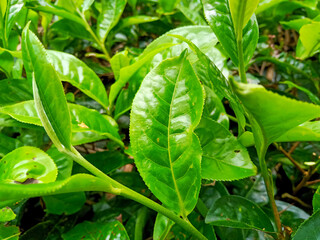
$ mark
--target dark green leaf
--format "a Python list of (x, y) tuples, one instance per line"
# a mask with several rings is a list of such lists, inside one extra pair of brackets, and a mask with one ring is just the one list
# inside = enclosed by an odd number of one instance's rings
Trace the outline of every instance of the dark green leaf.
[(156, 219), (153, 234), (153, 239), (158, 240), (166, 240), (172, 227), (175, 223), (171, 220), (163, 215), (159, 213), (158, 212)]
[(1, 224), (0, 225), (0, 238), (4, 240), (18, 240), (19, 238), (20, 232), (18, 227), (14, 226), (9, 226)]
[(128, 240), (129, 238), (125, 229), (121, 223), (117, 221), (115, 221), (107, 223), (95, 222), (96, 223), (86, 221), (82, 223), (81, 223), (76, 226), (70, 231), (64, 234), (63, 235), (63, 239), (66, 240), (70, 240), (81, 239), (85, 240), (98, 239), (111, 239), (124, 240)]
[(1, 91), (0, 100), (0, 106), (17, 103), (23, 101), (25, 101), (33, 99), (32, 90), (32, 81), (25, 79), (15, 79), (11, 80), (5, 79), (7, 80), (1, 80), (0, 83), (0, 93)]
[(70, 215), (75, 213), (81, 209), (85, 203), (86, 201), (86, 196), (84, 192), (79, 192), (75, 193), (71, 193), (59, 194), (51, 196), (47, 196), (43, 198), (46, 208), (46, 212), (48, 213), (61, 215), (62, 214)]
[(261, 210), (259, 206), (252, 202), (242, 197), (233, 195), (235, 196), (224, 196), (217, 200), (213, 206), (210, 209), (206, 218), (206, 223), (212, 224), (215, 226), (231, 227), (235, 228), (248, 229), (255, 229), (272, 232), (274, 231), (273, 227), (270, 220), (266, 214)]
[(319, 238), (318, 225), (319, 227), (320, 221), (320, 211), (318, 210), (308, 219), (303, 223), (300, 226), (295, 234), (294, 234), (292, 239), (295, 240), (305, 239), (312, 240), (318, 240)]

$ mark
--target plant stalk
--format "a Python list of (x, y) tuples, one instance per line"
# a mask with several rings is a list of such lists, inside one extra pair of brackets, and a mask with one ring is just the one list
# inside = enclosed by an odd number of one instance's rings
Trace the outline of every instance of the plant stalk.
[(242, 83), (247, 83), (246, 72), (244, 62), (243, 50), (242, 39), (242, 34), (237, 41), (238, 55), (239, 66), (239, 71), (240, 79)]
[(267, 166), (265, 159), (266, 153), (266, 148), (264, 147), (265, 150), (263, 151), (259, 157), (259, 162), (261, 170), (261, 173), (263, 177), (266, 187), (268, 197), (270, 202), (271, 208), (273, 213), (276, 226), (278, 234), (279, 240), (284, 239), (282, 232), (282, 227), (278, 210), (275, 202), (273, 189), (273, 185), (272, 176), (269, 174)]
[(93, 174), (111, 184), (113, 188), (110, 193), (126, 197), (144, 205), (149, 208), (154, 210), (160, 213), (169, 218), (181, 227), (186, 231), (193, 235), (200, 240), (207, 240), (207, 238), (200, 233), (191, 223), (184, 220), (177, 215), (173, 212), (164, 207), (148, 198), (136, 192), (114, 180), (105, 174), (90, 163), (73, 147), (72, 148), (71, 152), (67, 150), (66, 154), (70, 156), (79, 164), (85, 168)]
[(83, 13), (78, 12), (80, 15), (83, 21), (84, 26), (86, 29), (90, 34), (97, 45), (98, 45), (105, 56), (105, 59), (110, 62), (111, 58), (103, 42), (101, 42), (93, 31), (91, 27), (87, 21)]

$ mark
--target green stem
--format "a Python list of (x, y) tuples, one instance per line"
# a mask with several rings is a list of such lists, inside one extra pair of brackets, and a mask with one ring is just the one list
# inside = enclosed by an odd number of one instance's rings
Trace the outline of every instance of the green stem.
[(126, 197), (144, 205), (149, 208), (154, 210), (160, 213), (169, 218), (185, 230), (196, 237), (197, 239), (202, 240), (207, 240), (207, 238), (200, 233), (193, 225), (186, 221), (181, 218), (173, 212), (164, 207), (148, 198), (130, 189), (109, 177), (86, 160), (82, 156), (74, 147), (71, 152), (65, 152), (70, 156), (79, 164), (85, 168), (93, 174), (111, 184), (114, 187), (110, 193)]
[(146, 224), (147, 219), (148, 215), (148, 208), (144, 207), (143, 207), (138, 210), (138, 212), (135, 227), (135, 229), (134, 240), (143, 240), (143, 231)]
[(196, 207), (201, 215), (201, 216), (205, 218), (208, 212), (208, 209), (202, 200), (199, 198), (197, 203)]
[(265, 159), (266, 151), (266, 147), (263, 146), (263, 150), (264, 149), (261, 153), (259, 157), (259, 162), (261, 170), (261, 173), (263, 177), (266, 187), (267, 193), (270, 203), (274, 218), (278, 234), (279, 239), (283, 239), (281, 222), (280, 219), (279, 213), (275, 202), (273, 189), (273, 185), (272, 176), (269, 174), (267, 166)]
[(91, 27), (88, 22), (87, 22), (85, 17), (83, 13), (78, 12), (83, 20), (84, 26), (88, 32), (89, 32), (93, 39), (100, 48), (101, 50), (105, 56), (106, 60), (110, 62), (111, 58), (103, 42), (101, 42), (93, 31)]
[(242, 36), (237, 40), (238, 56), (239, 66), (239, 70), (240, 78), (242, 83), (247, 83), (246, 73), (245, 68), (244, 62), (243, 49), (242, 40)]

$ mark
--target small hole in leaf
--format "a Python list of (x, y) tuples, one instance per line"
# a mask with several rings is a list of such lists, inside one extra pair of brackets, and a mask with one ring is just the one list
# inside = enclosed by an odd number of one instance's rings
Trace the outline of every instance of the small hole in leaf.
[(239, 153), (241, 151), (239, 150), (234, 150), (235, 153)]

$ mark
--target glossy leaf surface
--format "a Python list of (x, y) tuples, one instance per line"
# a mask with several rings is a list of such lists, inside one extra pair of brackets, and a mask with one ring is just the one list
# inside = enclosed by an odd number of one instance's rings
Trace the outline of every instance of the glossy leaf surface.
[[(105, 138), (109, 138), (115, 141), (120, 145), (123, 146), (123, 144), (119, 135), (116, 128), (111, 124), (109, 120), (95, 110), (87, 108), (83, 106), (74, 104), (67, 104), (70, 111), (72, 127), (72, 132), (86, 132), (90, 131), (96, 133), (101, 136), (105, 136)], [(34, 101), (26, 101), (16, 104), (10, 105), (0, 108), (0, 112), (9, 115), (15, 119), (24, 123), (33, 124), (40, 126), (44, 126), (41, 121), (36, 110)]]
[[(207, 21), (219, 40), (231, 59), (235, 65), (239, 64), (238, 58), (237, 41), (235, 30), (233, 26), (233, 23), (228, 0), (202, 0), (203, 5), (204, 9), (204, 13)], [(257, 21), (255, 16), (253, 16), (246, 25), (243, 30), (243, 45), (244, 57), (245, 65), (248, 64), (253, 54), (256, 47), (258, 41), (259, 31)]]
[(149, 73), (144, 80), (141, 87), (136, 96), (133, 105), (131, 116), (130, 132), (131, 142), (136, 164), (141, 175), (148, 186), (155, 195), (162, 201), (164, 205), (183, 216), (188, 215), (192, 210), (196, 204), (198, 195), (200, 188), (200, 173), (201, 149), (199, 141), (193, 131), (199, 122), (202, 112), (204, 97), (203, 90), (189, 62), (185, 57), (184, 53), (180, 57), (167, 60), (163, 62)]
[(81, 223), (76, 226), (70, 231), (62, 235), (64, 240), (84, 239), (82, 240), (101, 239), (111, 239), (124, 240), (128, 240), (129, 238), (125, 229), (121, 223), (117, 221), (109, 222), (110, 223), (96, 222), (90, 222), (86, 221)]
[(153, 234), (153, 239), (158, 240), (165, 240), (167, 237), (172, 227), (175, 223), (174, 222), (163, 215), (159, 213), (158, 212), (156, 219)]
[(14, 200), (18, 199), (35, 197), (51, 195), (55, 194), (75, 192), (86, 191), (103, 191), (108, 192), (112, 186), (104, 181), (98, 178), (91, 175), (85, 174), (77, 174), (65, 180), (47, 183), (31, 184), (24, 184), (0, 183), (0, 201), (9, 200)]
[(319, 50), (320, 46), (320, 22), (312, 22), (314, 23), (304, 25), (299, 31), (300, 35), (300, 39), (302, 44), (304, 48), (304, 51), (300, 55), (298, 51), (297, 53), (297, 57), (304, 59), (312, 56)]
[(201, 163), (202, 178), (213, 180), (228, 181), (248, 177), (256, 174), (257, 170), (255, 166), (251, 161), (248, 153), (245, 147), (244, 148), (230, 132), (217, 122), (207, 118), (203, 118), (195, 131), (200, 140), (203, 152), (203, 155)]
[(23, 30), (22, 41), (22, 49), (24, 65), (26, 70), (28, 79), (32, 79), (33, 83), (33, 89), (37, 112), (42, 122), (47, 133), (57, 148), (62, 148), (60, 150), (71, 149), (71, 124), (69, 111), (61, 82), (57, 73), (51, 64), (48, 60), (46, 52), (43, 46), (35, 35), (27, 27)]
[(244, 0), (238, 1), (240, 0), (229, 0), (229, 3), (231, 15), (236, 36), (239, 36), (236, 38), (240, 40), (239, 35), (241, 36), (242, 35), (242, 31), (246, 24), (247, 24), (257, 7), (258, 6), (259, 0)]
[(237, 228), (246, 229), (257, 229), (272, 232), (274, 231), (273, 227), (270, 220), (266, 214), (261, 210), (259, 206), (252, 202), (242, 197), (238, 196), (223, 196), (215, 202), (213, 206), (210, 209), (206, 218), (206, 223), (212, 224), (215, 226), (220, 226)]
[(320, 221), (320, 211), (318, 210), (308, 219), (303, 223), (300, 226), (296, 233), (294, 234), (292, 239), (295, 240), (305, 239), (312, 240), (318, 240), (319, 238), (318, 225), (319, 227)]
[(11, 0), (7, 1), (7, 11), (5, 21), (4, 30), (5, 36), (8, 41), (10, 34), (10, 33), (12, 29), (21, 10), (24, 5), (24, 1), (22, 0)]
[(51, 50), (47, 52), (50, 62), (58, 73), (61, 81), (65, 81), (70, 83), (79, 89), (84, 93), (102, 105), (106, 109), (108, 105), (108, 97), (103, 84), (99, 78), (92, 69), (87, 66), (87, 65), (77, 58), (70, 54)]
[(316, 105), (287, 98), (266, 90), (264, 87), (258, 85), (235, 83), (234, 81), (233, 85), (234, 89), (247, 111), (252, 116), (251, 121), (254, 131), (255, 139), (257, 146), (258, 152), (261, 151), (265, 144), (269, 145), (288, 131), (307, 121), (320, 116), (320, 107)]
[(101, 42), (104, 42), (107, 36), (110, 31), (118, 22), (125, 7), (127, 1), (125, 0), (102, 0), (101, 5), (102, 3), (101, 9), (102, 7), (101, 12), (98, 18), (97, 27), (97, 35), (99, 38)]
[[(115, 112), (115, 117), (116, 119), (131, 108), (132, 101), (135, 95), (138, 90), (143, 79), (148, 72), (162, 61), (166, 59), (178, 56), (187, 48), (189, 49), (188, 44), (182, 40), (172, 35), (178, 35), (194, 43), (201, 51), (205, 52), (210, 59), (215, 62), (218, 67), (222, 69), (225, 59), (215, 46), (217, 42), (217, 38), (208, 26), (187, 26), (174, 29), (161, 36), (148, 45), (148, 46), (140, 56), (139, 59), (143, 59), (153, 52), (154, 52), (167, 45), (172, 45), (168, 48), (164, 49), (153, 57), (153, 59), (146, 63), (127, 80), (129, 87), (122, 90), (117, 100)], [(190, 51), (188, 56), (191, 63), (197, 61), (197, 56)]]
[(38, 148), (30, 147), (24, 146), (26, 147), (21, 147), (11, 152), (2, 158), (0, 162), (0, 173), (1, 171), (0, 180), (1, 183), (28, 183), (28, 181), (33, 182), (33, 181), (38, 182), (46, 183), (55, 181), (57, 174), (57, 170), (56, 166), (51, 158), (44, 152)]

